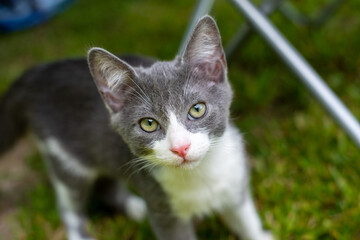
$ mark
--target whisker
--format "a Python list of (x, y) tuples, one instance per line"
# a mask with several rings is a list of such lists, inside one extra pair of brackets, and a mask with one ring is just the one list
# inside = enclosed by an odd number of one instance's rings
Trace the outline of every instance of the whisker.
[(128, 84), (124, 83), (121, 84), (123, 84), (130, 88), (131, 89), (136, 93), (137, 93), (140, 98), (144, 100), (143, 101), (149, 105), (150, 106), (152, 106), (151, 101), (150, 101), (134, 88)]
[(151, 99), (150, 98), (143, 90), (132, 78), (131, 80), (140, 90), (144, 95), (145, 98), (150, 102), (151, 102)]
[(134, 93), (129, 91), (125, 91), (125, 92), (134, 96), (135, 97), (136, 97), (142, 102), (149, 106), (149, 103), (147, 102), (137, 94)]
[(142, 157), (138, 157), (131, 160), (127, 163), (124, 165), (128, 165), (128, 167), (126, 171), (127, 172), (131, 169), (134, 171), (128, 176), (130, 177), (137, 173), (139, 173), (142, 168), (148, 164), (149, 164), (149, 161), (146, 159)]

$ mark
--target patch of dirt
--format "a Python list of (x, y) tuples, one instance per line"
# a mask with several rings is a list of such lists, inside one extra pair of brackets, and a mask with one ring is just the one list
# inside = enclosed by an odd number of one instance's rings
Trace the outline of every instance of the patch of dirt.
[(0, 235), (2, 239), (23, 239), (24, 234), (21, 229), (21, 227), (17, 221), (16, 216), (20, 206), (24, 200), (25, 193), (38, 183), (39, 178), (36, 174), (36, 172), (29, 168), (25, 162), (26, 157), (34, 150), (34, 146), (28, 138), (24, 138), (17, 143), (11, 151), (0, 157)]

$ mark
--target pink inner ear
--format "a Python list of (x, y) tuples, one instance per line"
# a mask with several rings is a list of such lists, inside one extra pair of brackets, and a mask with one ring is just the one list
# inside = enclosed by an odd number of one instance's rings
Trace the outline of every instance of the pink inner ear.
[(221, 77), (221, 75), (223, 71), (223, 67), (220, 61), (218, 60), (214, 63), (208, 64), (212, 66), (208, 69), (208, 73), (212, 76), (216, 78)]
[(194, 74), (199, 75), (199, 76), (204, 75), (210, 80), (216, 82), (220, 82), (224, 79), (222, 79), (224, 71), (224, 65), (222, 64), (220, 59), (217, 60), (213, 62), (206, 62), (198, 64), (196, 66), (194, 70)]
[(101, 89), (100, 93), (107, 105), (111, 108), (113, 112), (117, 112), (118, 111), (122, 108), (123, 104), (120, 98), (114, 95), (111, 91), (107, 90), (104, 91), (102, 90)]

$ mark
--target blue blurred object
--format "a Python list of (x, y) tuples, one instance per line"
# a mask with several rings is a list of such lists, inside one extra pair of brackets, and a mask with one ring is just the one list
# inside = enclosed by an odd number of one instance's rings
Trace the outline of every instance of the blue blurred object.
[(41, 23), (49, 19), (71, 4), (75, 0), (0, 0), (0, 32), (10, 32), (19, 30), (31, 27)]

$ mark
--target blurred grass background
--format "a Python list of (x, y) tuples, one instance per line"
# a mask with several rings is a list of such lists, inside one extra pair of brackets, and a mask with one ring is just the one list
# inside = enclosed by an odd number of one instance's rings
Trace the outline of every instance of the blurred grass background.
[[(229, 64), (229, 75), (236, 94), (232, 108), (233, 120), (245, 135), (252, 171), (252, 182), (254, 197), (265, 226), (280, 239), (360, 239), (360, 152), (276, 56), (260, 37), (255, 35), (241, 49)], [(26, 69), (37, 63), (72, 57), (84, 56), (90, 46), (99, 46), (116, 53), (139, 53), (163, 59), (172, 59), (176, 53), (193, 8), (195, 1), (187, 0), (166, 1), (162, 0), (143, 1), (139, 0), (124, 1), (114, 0), (79, 0), (66, 11), (45, 24), (32, 29), (0, 36), (0, 95)], [(347, 0), (322, 28), (310, 28), (293, 24), (278, 12), (271, 17), (275, 24), (314, 67), (356, 116), (360, 119), (360, 14), (360, 0)], [(35, 186), (30, 186), (18, 204), (15, 221), (20, 224), (21, 234), (14, 233), (14, 239), (64, 239), (64, 233), (56, 211), (54, 197), (42, 163), (37, 153), (27, 157), (26, 164), (40, 179)], [(147, 223), (139, 225), (128, 221), (121, 216), (112, 218), (93, 215), (90, 226), (91, 230), (98, 239), (154, 239)], [(225, 0), (217, 0), (211, 14), (216, 18), (225, 45), (237, 28), (244, 20)], [(217, 218), (213, 217), (197, 225), (200, 239), (235, 239)], [(304, 13), (313, 14), (328, 1), (291, 0)], [(6, 193), (1, 192), (0, 198), (6, 198)]]

